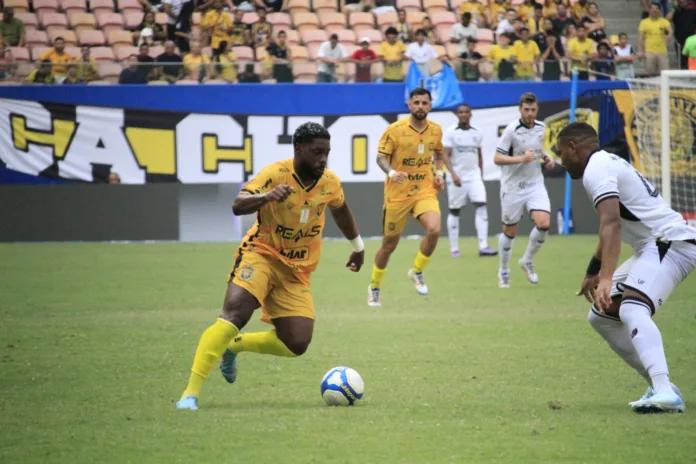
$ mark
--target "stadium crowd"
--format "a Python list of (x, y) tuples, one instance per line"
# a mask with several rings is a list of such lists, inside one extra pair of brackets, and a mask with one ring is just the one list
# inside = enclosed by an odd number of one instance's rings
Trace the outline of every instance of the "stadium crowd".
[(392, 0), (88, 0), (5, 0), (0, 29), (0, 81), (42, 84), (116, 83), (185, 84), (193, 83), (328, 82), (402, 82), (412, 60), (426, 76), (438, 71), (446, 63), (454, 68), (460, 81), (555, 80), (567, 78), (572, 69), (577, 69), (581, 79), (633, 78), (635, 61), (642, 59), (645, 75), (657, 75), (669, 66), (668, 49), (675, 42), (682, 68), (696, 69), (696, 0), (680, 0), (676, 3), (643, 0), (644, 18), (640, 21), (637, 47), (630, 44), (626, 33), (608, 36), (598, 3), (586, 0), (543, 0), (544, 4), (528, 0)]

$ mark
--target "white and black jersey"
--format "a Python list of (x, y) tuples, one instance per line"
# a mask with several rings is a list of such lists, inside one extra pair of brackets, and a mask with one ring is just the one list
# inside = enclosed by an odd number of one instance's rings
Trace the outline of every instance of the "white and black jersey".
[(481, 171), (479, 165), (479, 150), (481, 149), (483, 140), (483, 134), (481, 130), (473, 126), (467, 128), (463, 128), (457, 124), (447, 128), (443, 137), (443, 147), (451, 149), (450, 160), (455, 171), (462, 181), (474, 180), (481, 177)]
[[(497, 151), (503, 154), (511, 156), (523, 156), (528, 149), (532, 149), (539, 160), (544, 154), (544, 139), (545, 127), (544, 123), (535, 120), (532, 127), (525, 126), (521, 120), (515, 120), (505, 128), (497, 146)], [(501, 192), (506, 193), (520, 192), (531, 186), (544, 182), (540, 162), (529, 162), (517, 164), (501, 166)]]
[(619, 198), (622, 240), (638, 251), (649, 243), (693, 240), (696, 239), (696, 229), (688, 225), (683, 217), (669, 206), (651, 184), (632, 166), (626, 161), (618, 156), (599, 149), (590, 155), (583, 177), (583, 184), (595, 207), (604, 200), (611, 198)]

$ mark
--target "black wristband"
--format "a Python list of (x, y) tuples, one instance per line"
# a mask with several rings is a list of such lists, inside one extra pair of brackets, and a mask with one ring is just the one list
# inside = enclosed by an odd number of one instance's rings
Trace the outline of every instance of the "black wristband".
[(596, 258), (597, 257), (593, 256), (587, 268), (586, 273), (588, 275), (589, 275), (593, 276), (599, 274), (599, 273), (601, 269), (601, 260)]

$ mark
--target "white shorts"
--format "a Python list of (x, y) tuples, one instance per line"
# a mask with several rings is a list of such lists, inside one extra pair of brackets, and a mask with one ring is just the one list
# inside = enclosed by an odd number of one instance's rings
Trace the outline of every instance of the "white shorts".
[(526, 209), (530, 214), (534, 211), (544, 211), (550, 214), (550, 202), (548, 193), (543, 183), (539, 183), (519, 192), (509, 192), (505, 193), (501, 192), (501, 201), (502, 223), (505, 225), (514, 225), (518, 223)]
[(480, 177), (469, 180), (462, 180), (461, 187), (457, 187), (448, 175), (447, 180), (447, 191), (449, 207), (451, 209), (462, 209), (467, 203), (467, 199), (472, 203), (476, 204), (478, 203), (483, 204), (487, 201), (485, 186), (483, 181)]
[(653, 314), (668, 298), (674, 290), (689, 274), (696, 266), (696, 244), (682, 241), (650, 243), (640, 252), (635, 254), (616, 269), (613, 278), (612, 297), (622, 295), (624, 290), (629, 288), (636, 291), (649, 299)]

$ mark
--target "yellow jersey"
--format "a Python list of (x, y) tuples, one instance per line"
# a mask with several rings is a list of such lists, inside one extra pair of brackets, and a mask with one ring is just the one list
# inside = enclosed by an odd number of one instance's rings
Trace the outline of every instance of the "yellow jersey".
[(464, 13), (469, 12), (472, 16), (472, 22), (477, 23), (479, 19), (482, 15), (484, 6), (476, 1), (472, 1), (470, 2), (465, 2), (460, 4), (459, 9), (459, 19)]
[(50, 49), (45, 52), (40, 56), (40, 61), (50, 60), (53, 64), (52, 69), (52, 75), (61, 77), (67, 75), (67, 65), (73, 61), (73, 57), (64, 51), (60, 54), (54, 49)]
[(210, 59), (205, 55), (200, 55), (195, 57), (190, 53), (183, 57), (183, 62), (189, 72), (193, 72), (197, 70), (200, 71), (203, 66), (210, 63)]
[(644, 44), (644, 51), (647, 53), (651, 53), (662, 54), (667, 53), (667, 43), (666, 38), (667, 34), (670, 29), (670, 24), (668, 20), (662, 17), (657, 19), (647, 18), (642, 20), (639, 25), (639, 32), (645, 35)]
[(274, 258), (297, 272), (309, 273), (315, 270), (320, 259), (326, 207), (338, 208), (344, 205), (344, 195), (339, 178), (331, 171), (327, 169), (319, 180), (310, 185), (304, 185), (294, 171), (293, 158), (270, 165), (261, 170), (256, 177), (243, 187), (242, 194), (260, 194), (268, 192), (279, 185), (286, 184), (291, 186), (296, 190), (283, 202), (268, 202), (259, 209), (256, 222), (249, 230), (242, 240), (238, 255), (247, 251), (251, 251)]
[[(570, 40), (567, 46), (569, 54), (583, 59), (584, 60), (588, 59), (594, 52), (595, 46), (593, 41), (586, 37), (582, 42), (576, 37)], [(587, 70), (587, 66), (584, 62), (572, 60), (572, 67), (581, 71)]]
[(519, 6), (517, 10), (518, 16), (522, 21), (526, 21), (534, 16), (534, 3), (530, 4), (532, 5), (523, 4)]
[(216, 49), (221, 41), (225, 41), (230, 42), (230, 36), (227, 31), (232, 27), (233, 21), (232, 16), (226, 11), (219, 12), (215, 10), (209, 10), (204, 16), (201, 21), (201, 26), (205, 28), (212, 28), (210, 42), (210, 46), (214, 49)]
[(488, 58), (494, 62), (494, 69), (497, 73), (499, 66), (501, 60), (510, 60), (510, 58), (515, 56), (515, 48), (511, 46), (504, 48), (499, 45), (493, 45), (489, 52)]
[(536, 42), (528, 40), (526, 45), (521, 39), (514, 42), (514, 55), (516, 56), (517, 60), (516, 72), (518, 77), (529, 77), (535, 75), (534, 66), (534, 60), (540, 56), (540, 51)]
[(499, 4), (501, 3), (493, 3), (491, 7), (485, 7), (485, 11), (490, 15), (490, 19), (492, 24), (496, 24), (505, 19), (506, 12), (509, 7), (508, 3)]
[(77, 75), (78, 79), (84, 80), (85, 82), (89, 82), (95, 80), (98, 76), (96, 60), (91, 57), (86, 61), (81, 57), (76, 60), (78, 64), (77, 71)]
[(408, 179), (401, 183), (397, 183), (387, 177), (384, 192), (385, 203), (396, 203), (416, 200), (428, 196), (437, 194), (434, 184), (433, 161), (433, 156), (436, 151), (443, 151), (442, 134), (442, 127), (433, 121), (428, 120), (425, 129), (419, 132), (410, 125), (410, 117), (406, 117), (390, 125), (381, 137), (378, 147), (378, 153), (387, 157), (393, 170), (408, 173)]
[(586, 3), (584, 6), (577, 2), (572, 5), (571, 10), (572, 14), (579, 20), (583, 18), (588, 15), (587, 6), (588, 8), (589, 3)]
[[(404, 76), (402, 64), (403, 55), (406, 49), (405, 45), (400, 41), (397, 40), (393, 45), (386, 41), (385, 41), (380, 44), (379, 55), (383, 57), (385, 61), (384, 65), (383, 76), (384, 79), (395, 80), (402, 80)], [(395, 64), (387, 63), (389, 61), (399, 61)]]

